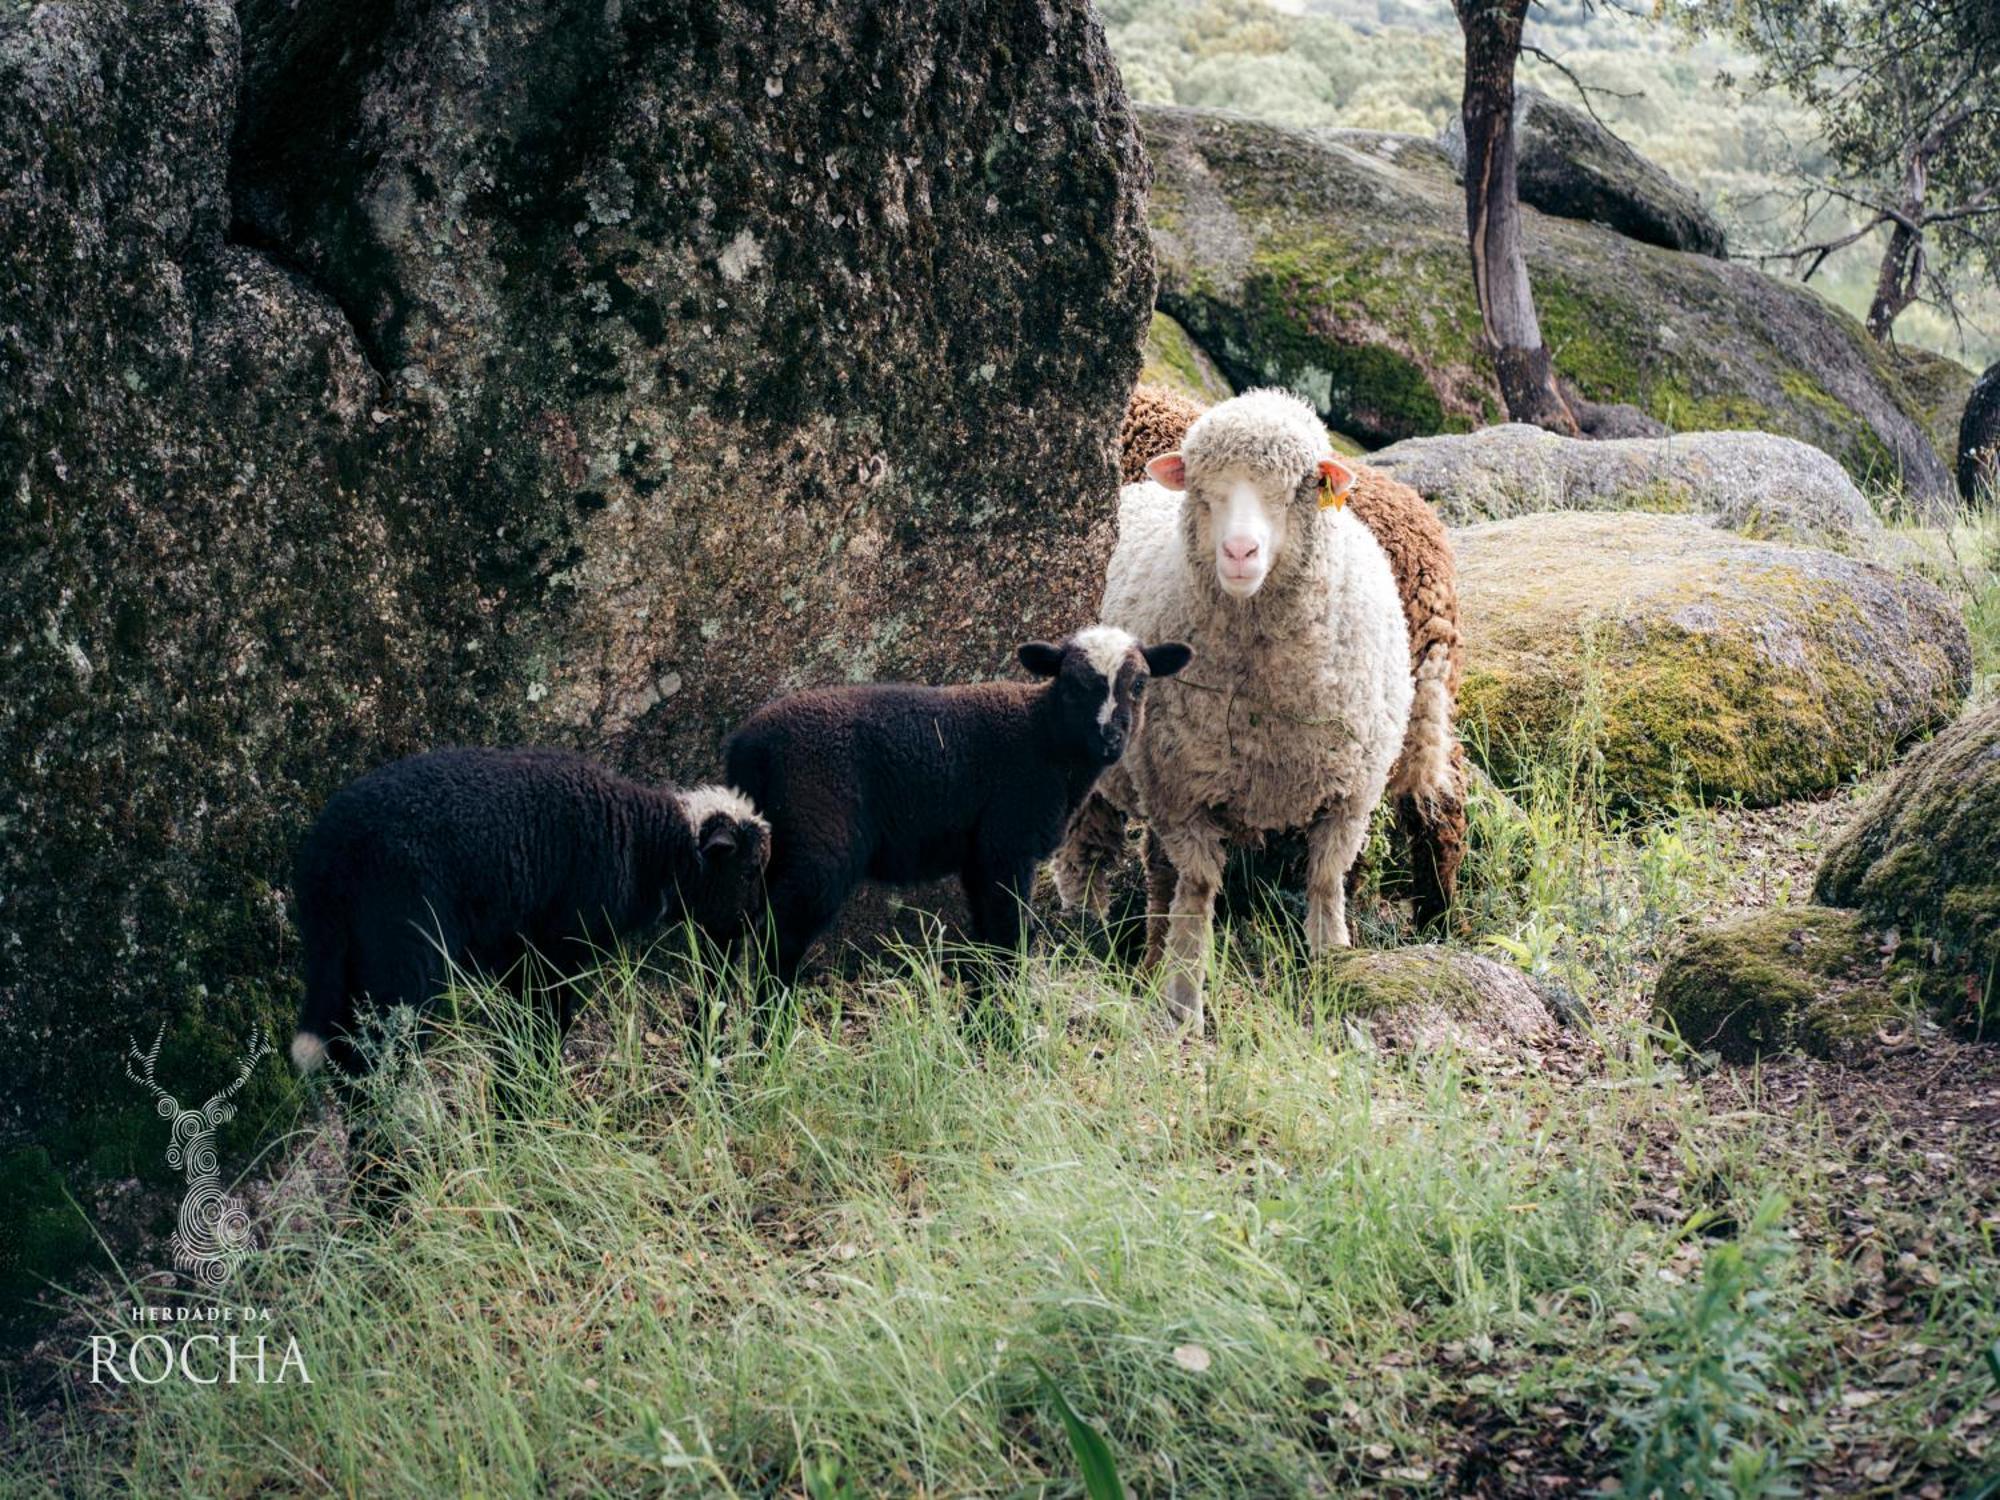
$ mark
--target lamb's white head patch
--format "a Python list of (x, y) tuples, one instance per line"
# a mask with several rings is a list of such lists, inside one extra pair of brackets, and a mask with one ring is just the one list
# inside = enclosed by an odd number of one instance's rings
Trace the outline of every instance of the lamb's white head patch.
[(1098, 714), (1098, 724), (1108, 725), (1116, 709), (1119, 672), (1127, 660), (1140, 647), (1137, 639), (1124, 630), (1105, 625), (1095, 625), (1074, 633), (1069, 642), (1080, 650), (1104, 683), (1104, 699)]

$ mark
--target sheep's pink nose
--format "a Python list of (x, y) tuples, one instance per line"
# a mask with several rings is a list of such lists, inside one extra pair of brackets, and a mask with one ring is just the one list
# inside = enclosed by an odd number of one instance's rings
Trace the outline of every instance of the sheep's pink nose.
[(1227, 561), (1239, 564), (1247, 563), (1258, 556), (1260, 549), (1258, 541), (1250, 537), (1236, 537), (1225, 540), (1222, 546), (1223, 555)]

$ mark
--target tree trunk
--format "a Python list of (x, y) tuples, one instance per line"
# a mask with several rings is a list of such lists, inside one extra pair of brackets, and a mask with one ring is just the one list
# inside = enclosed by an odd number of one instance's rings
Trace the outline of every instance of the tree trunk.
[(1465, 182), (1471, 262), (1484, 330), (1509, 417), (1569, 435), (1578, 435), (1578, 418), (1558, 385), (1549, 353), (1543, 344), (1522, 247), (1514, 130), (1515, 74), (1528, 0), (1453, 0), (1466, 42), (1462, 109), (1466, 146)]
[(1902, 219), (1895, 223), (1879, 267), (1877, 285), (1866, 320), (1867, 331), (1879, 343), (1887, 343), (1897, 316), (1917, 298), (1925, 265), (1925, 249), (1922, 228), (1927, 188), (1927, 165), (1923, 149), (1917, 149), (1907, 164), (1900, 205)]

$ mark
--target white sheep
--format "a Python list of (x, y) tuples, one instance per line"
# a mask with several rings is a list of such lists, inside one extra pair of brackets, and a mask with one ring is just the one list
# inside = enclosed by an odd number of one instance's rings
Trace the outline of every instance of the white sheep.
[(1307, 941), (1315, 955), (1349, 943), (1343, 886), (1404, 740), (1413, 694), (1407, 628), (1395, 578), (1380, 544), (1343, 505), (1354, 474), (1339, 462), (1314, 411), (1286, 392), (1259, 389), (1217, 405), (1190, 426), (1181, 449), (1149, 463), (1150, 480), (1121, 490), (1118, 541), (1109, 565), (1100, 618), (1143, 639), (1186, 641), (1198, 665), (1157, 690), (1146, 729), (1075, 819), (1055, 873), (1065, 905), (1092, 900), (1100, 864), (1122, 845), (1122, 814), (1143, 817), (1148, 825), (1148, 958), (1167, 964), (1166, 997), (1175, 1015), (1198, 1032), (1212, 916), (1228, 846), (1299, 827), (1308, 830)]

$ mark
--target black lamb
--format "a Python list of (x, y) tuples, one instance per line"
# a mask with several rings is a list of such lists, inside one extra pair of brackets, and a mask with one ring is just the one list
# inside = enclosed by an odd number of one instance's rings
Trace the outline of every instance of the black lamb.
[(956, 874), (964, 884), (975, 941), (1003, 949), (1018, 949), (1035, 868), (1059, 846), (1071, 816), (1103, 770), (1117, 761), (1141, 728), (1146, 680), (1180, 672), (1193, 653), (1178, 642), (1144, 647), (1124, 631), (1096, 625), (1053, 645), (1037, 641), (1019, 647), (1018, 658), (1037, 683), (997, 682), (942, 688), (888, 684), (817, 689), (779, 700), (758, 710), (724, 744), (726, 779), (753, 799), (771, 824), (772, 852), (765, 878), (778, 979), (793, 980), (806, 951), (863, 879), (905, 885)]
[[(761, 873), (769, 852), (769, 829), (743, 794), (719, 786), (685, 791), (639, 785), (573, 753), (552, 750), (459, 748), (416, 755), (364, 775), (331, 798), (301, 848), (294, 879), (306, 970), (306, 994), (291, 1057), (303, 1072), (330, 1056), (344, 1074), (360, 1074), (367, 1063), (352, 1039), (363, 1001), (383, 1010), (404, 1002), (423, 1013), (446, 987), (447, 963), (503, 977), (533, 948), (559, 975), (577, 972), (605, 945), (685, 915), (719, 938), (731, 938), (761, 898)], [(556, 1024), (566, 1030), (573, 1008), (568, 987), (558, 987)]]

